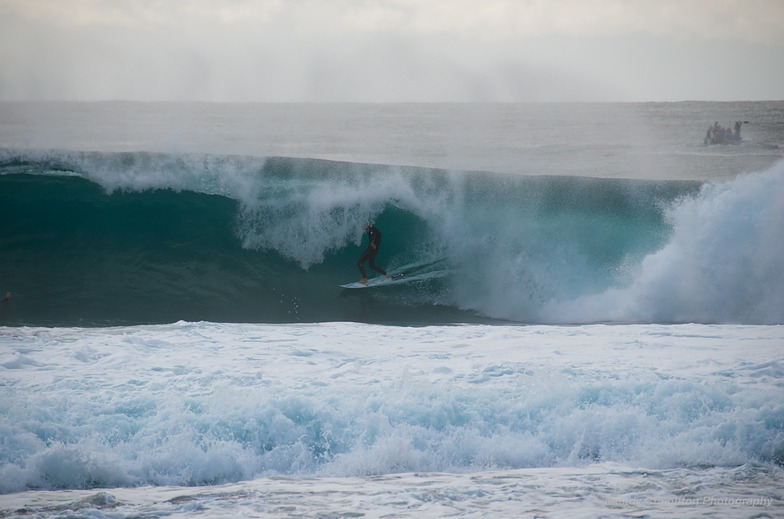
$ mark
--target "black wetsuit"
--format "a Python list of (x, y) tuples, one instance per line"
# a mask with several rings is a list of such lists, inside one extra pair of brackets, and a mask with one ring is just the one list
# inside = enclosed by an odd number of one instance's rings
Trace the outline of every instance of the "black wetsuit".
[(369, 238), (369, 242), (368, 246), (359, 259), (357, 264), (363, 279), (367, 278), (363, 264), (369, 260), (369, 267), (383, 275), (386, 275), (386, 271), (375, 265), (375, 258), (381, 243), (381, 234), (379, 230), (373, 226), (371, 226), (365, 230)]

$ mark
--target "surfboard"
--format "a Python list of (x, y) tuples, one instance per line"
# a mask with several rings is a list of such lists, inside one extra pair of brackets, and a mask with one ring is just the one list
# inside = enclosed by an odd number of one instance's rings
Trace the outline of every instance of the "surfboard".
[[(387, 272), (392, 276), (388, 278), (381, 276), (370, 279), (367, 284), (361, 284), (357, 282), (338, 285), (341, 287), (350, 289), (369, 288), (407, 283), (440, 277), (446, 275), (451, 271), (445, 270), (430, 270), (445, 262), (444, 258), (440, 258), (414, 262), (395, 268)], [(428, 272), (421, 272), (426, 269)]]
[(365, 288), (375, 287), (381, 285), (385, 285), (394, 284), (402, 278), (403, 278), (404, 274), (396, 274), (388, 278), (381, 276), (369, 279), (367, 284), (362, 284), (358, 282), (349, 283), (340, 285), (340, 287), (352, 289)]
[(421, 274), (409, 275), (398, 274), (394, 275), (390, 278), (376, 277), (369, 280), (368, 284), (361, 284), (357, 282), (339, 285), (340, 287), (350, 289), (369, 288), (382, 287), (428, 280), (443, 277), (449, 275), (452, 271), (444, 270), (434, 271)]

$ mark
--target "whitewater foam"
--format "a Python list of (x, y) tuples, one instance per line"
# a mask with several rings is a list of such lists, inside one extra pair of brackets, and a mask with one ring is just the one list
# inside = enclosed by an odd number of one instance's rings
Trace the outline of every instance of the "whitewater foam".
[(780, 391), (782, 327), (661, 326), (523, 327), (483, 326), (400, 328), (341, 323), (317, 325), (229, 325), (206, 323), (180, 323), (166, 326), (89, 329), (0, 328), (4, 385), (0, 427), (5, 438), (0, 471), (3, 493), (32, 488), (85, 488), (139, 485), (205, 485), (241, 481), (260, 476), (363, 476), (404, 472), (456, 472), (543, 467), (577, 467), (606, 462), (661, 469), (685, 466), (737, 466), (749, 463), (781, 463), (783, 453), (781, 423), (784, 406), (769, 397)]
[(605, 319), (618, 321), (671, 322), (734, 322), (771, 324), (784, 322), (784, 242), (779, 238), (781, 224), (784, 220), (784, 161), (767, 172), (747, 175), (726, 182), (705, 184), (697, 196), (687, 198), (672, 205), (666, 213), (673, 231), (666, 245), (643, 259), (623, 288), (612, 288), (598, 295), (585, 297), (562, 304), (552, 303), (544, 313), (543, 318), (555, 315), (582, 322)]

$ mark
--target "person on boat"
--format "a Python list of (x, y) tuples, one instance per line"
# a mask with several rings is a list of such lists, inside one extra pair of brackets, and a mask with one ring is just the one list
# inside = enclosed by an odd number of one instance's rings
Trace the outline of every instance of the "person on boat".
[(359, 259), (357, 265), (360, 271), (362, 277), (359, 283), (364, 284), (368, 283), (366, 272), (363, 264), (367, 261), (370, 268), (378, 272), (388, 278), (390, 277), (388, 273), (380, 267), (375, 264), (375, 259), (381, 244), (381, 233), (375, 226), (369, 223), (365, 227), (365, 232), (368, 236), (369, 240), (368, 246)]

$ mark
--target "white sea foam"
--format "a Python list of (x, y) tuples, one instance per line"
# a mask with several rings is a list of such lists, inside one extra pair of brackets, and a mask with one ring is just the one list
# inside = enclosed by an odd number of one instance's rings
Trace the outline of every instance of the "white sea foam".
[(742, 176), (727, 182), (705, 184), (699, 196), (681, 201), (668, 210), (673, 233), (664, 247), (644, 259), (640, 265), (630, 271), (624, 287), (608, 289), (600, 294), (587, 296), (568, 301), (552, 301), (542, 311), (542, 319), (581, 322), (609, 320), (623, 322), (731, 322), (775, 324), (784, 322), (784, 241), (780, 237), (784, 213), (784, 162), (780, 162), (766, 172)]
[(356, 476), (416, 471), (479, 471), (493, 468), (578, 467), (610, 461), (652, 468), (780, 462), (784, 448), (784, 431), (774, 425), (784, 419), (784, 405), (770, 395), (782, 394), (782, 327), (678, 326), (493, 327), (479, 326), (400, 328), (341, 323), (305, 325), (238, 325), (180, 323), (166, 326), (95, 329), (2, 329), (3, 429), (2, 490), (138, 485), (198, 485), (240, 481), (263, 475)]
[(612, 464), (599, 464), (581, 468), (498, 470), (459, 474), (439, 473), (404, 473), (371, 477), (263, 478), (241, 483), (200, 487), (151, 487), (72, 491), (35, 491), (0, 496), (0, 509), (38, 517), (80, 517), (103, 518), (160, 516), (171, 517), (413, 517), (546, 517), (575, 518), (648, 516), (677, 518), (707, 516), (727, 519), (742, 516), (772, 517), (779, 515), (784, 507), (780, 482), (781, 471), (753, 465), (727, 469), (723, 468), (652, 470), (638, 470)]
[(170, 325), (88, 329), (0, 328), (0, 429), (3, 438), (0, 465), (0, 513), (22, 508), (45, 518), (67, 513), (104, 517), (145, 514), (262, 517), (351, 513), (443, 516), (447, 514), (502, 516), (530, 512), (576, 517), (629, 513), (677, 517), (705, 513), (724, 518), (741, 513), (777, 513), (782, 510), (781, 465), (783, 454), (784, 329), (780, 326), (674, 325), (572, 326), (436, 326), (409, 328), (342, 323), (302, 325), (242, 325), (182, 322)]

